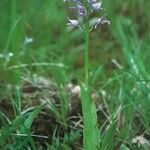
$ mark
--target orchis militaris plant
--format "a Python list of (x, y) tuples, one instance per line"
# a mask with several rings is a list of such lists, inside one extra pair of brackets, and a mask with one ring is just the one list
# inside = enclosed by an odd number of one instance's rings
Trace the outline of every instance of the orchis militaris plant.
[(89, 77), (88, 73), (89, 71), (89, 34), (92, 29), (96, 29), (97, 27), (102, 25), (105, 24), (109, 24), (111, 23), (107, 20), (105, 15), (92, 19), (95, 20), (91, 22), (90, 19), (91, 14), (97, 12), (96, 14), (100, 11), (105, 11), (102, 7), (102, 1), (92, 0), (63, 0), (70, 5), (69, 9), (75, 10), (77, 15), (76, 18), (78, 19), (70, 19), (68, 16), (68, 21), (67, 26), (71, 27), (72, 28), (79, 28), (83, 31), (85, 40), (84, 60), (85, 61), (84, 63), (85, 81), (83, 85), (81, 85), (81, 98), (83, 117), (83, 122), (84, 126), (83, 135), (83, 146), (84, 150), (94, 150), (99, 149), (100, 137), (99, 139), (100, 134), (97, 127), (97, 119), (96, 108), (94, 103), (91, 99), (90, 96)]

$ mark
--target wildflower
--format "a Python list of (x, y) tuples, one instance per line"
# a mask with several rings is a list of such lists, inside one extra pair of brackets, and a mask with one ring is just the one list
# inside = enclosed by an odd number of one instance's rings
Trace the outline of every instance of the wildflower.
[(3, 58), (4, 56), (4, 55), (0, 53), (0, 58)]
[[(80, 0), (64, 0), (64, 2), (75, 2), (76, 6), (70, 7), (68, 8), (72, 8), (76, 10), (78, 14), (77, 19), (74, 20), (68, 19), (69, 22), (67, 24), (68, 26), (75, 27), (79, 27), (83, 29), (84, 27), (82, 25), (83, 22), (83, 25), (85, 20), (88, 21), (85, 19), (84, 21), (84, 16), (85, 18), (87, 14), (92, 13), (95, 11), (103, 10), (102, 5), (102, 1), (97, 2), (97, 0), (88, 0), (86, 1), (88, 5), (83, 5), (86, 3), (84, 3)], [(96, 20), (91, 28), (91, 29), (96, 28), (97, 28), (97, 26), (105, 24), (110, 24), (110, 22), (105, 18), (107, 17), (103, 16), (101, 17)], [(82, 18), (80, 17), (78, 16), (82, 16)], [(89, 17), (90, 16), (86, 17), (89, 18)], [(87, 12), (90, 11), (89, 13)], [(79, 20), (80, 19), (82, 20)]]
[(79, 3), (77, 4), (78, 6), (77, 5), (78, 14), (81, 16), (86, 16), (86, 10), (83, 6), (83, 5)]
[(5, 59), (8, 63), (10, 60), (10, 59), (15, 55), (11, 52), (7, 53), (0, 53), (0, 59)]
[(95, 0), (89, 0), (87, 1), (91, 9), (91, 13), (94, 11), (102, 10), (104, 8), (100, 7), (102, 6), (102, 1), (98, 2)]
[(88, 3), (96, 3), (98, 1), (96, 0), (87, 0)]
[(13, 57), (13, 53), (11, 52), (9, 52), (8, 55), (8, 57)]
[(99, 18), (95, 21), (94, 26), (94, 28), (98, 28), (96, 27), (104, 24), (110, 24), (110, 21), (106, 19), (106, 16), (103, 16)]
[(99, 3), (94, 3), (91, 5), (92, 9), (92, 11), (97, 10), (95, 11), (102, 9), (101, 5), (102, 7), (102, 2), (97, 2)]
[(24, 44), (25, 45), (29, 44), (33, 42), (33, 38), (31, 37), (25, 37)]
[(70, 19), (68, 18), (69, 23), (68, 21), (67, 26), (76, 27), (80, 26), (79, 25), (79, 21)]
[[(80, 0), (73, 0), (75, 1), (77, 6), (76, 7), (72, 6), (74, 7), (68, 7), (76, 10), (77, 10), (79, 16), (86, 16), (86, 10), (84, 6), (82, 4)], [(71, 2), (69, 1), (67, 1), (67, 2)], [(65, 2), (66, 2), (66, 1), (65, 1)]]

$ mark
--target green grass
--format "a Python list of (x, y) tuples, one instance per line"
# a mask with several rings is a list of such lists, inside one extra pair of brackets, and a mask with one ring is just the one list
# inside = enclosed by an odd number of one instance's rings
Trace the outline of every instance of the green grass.
[[(48, 1), (34, 0), (21, 1), (17, 0), (8, 1), (0, 0), (0, 7), (1, 11), (0, 18), (0, 114), (0, 149), (20, 150), (21, 149), (32, 149), (67, 150), (83, 148), (83, 125), (79, 92), (74, 93), (74, 88), (85, 81), (84, 64), (84, 38), (80, 32), (76, 30), (67, 33), (66, 26), (66, 19), (67, 15), (63, 1), (55, 0)], [(150, 109), (150, 63), (149, 59), (150, 55), (150, 15), (149, 17), (150, 2), (145, 0), (136, 1), (124, 0), (103, 1), (104, 8), (106, 8), (107, 15), (111, 22), (111, 26), (105, 26), (90, 33), (89, 48), (90, 61), (88, 66), (89, 74), (88, 84), (91, 94), (87, 93), (82, 89), (82, 95), (84, 100), (86, 96), (96, 103), (97, 113), (97, 124), (99, 132), (99, 150), (148, 150), (150, 142), (150, 119), (149, 115)], [(139, 136), (145, 140), (148, 144), (133, 144), (133, 140)], [(26, 44), (25, 38), (32, 38), (33, 42)], [(94, 116), (87, 119), (87, 126), (90, 125)], [(86, 106), (83, 113), (89, 113), (90, 106)], [(72, 83), (72, 87), (68, 87), (70, 83)], [(10, 51), (14, 56), (9, 55)]]

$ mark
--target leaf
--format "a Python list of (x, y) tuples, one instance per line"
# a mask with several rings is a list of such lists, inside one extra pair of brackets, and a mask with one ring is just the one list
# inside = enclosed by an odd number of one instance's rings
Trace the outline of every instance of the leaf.
[(103, 150), (109, 150), (107, 149), (111, 150), (113, 145), (114, 137), (117, 125), (117, 121), (115, 120), (112, 124), (111, 123), (105, 131), (101, 142), (101, 146), (100, 149)]
[(89, 90), (85, 89), (87, 88), (83, 86), (81, 86), (81, 93), (82, 105), (83, 121), (84, 126), (83, 135), (83, 146), (85, 150), (96, 150), (99, 146), (99, 132), (97, 126), (97, 117), (96, 108), (94, 103), (91, 99), (90, 97), (90, 93)]
[(20, 126), (20, 124), (21, 126), (23, 121), (24, 123), (25, 117), (26, 116), (20, 115), (16, 117), (17, 118), (13, 120), (9, 126), (4, 127), (1, 129), (0, 130), (0, 145), (3, 145), (6, 139), (17, 130), (18, 130), (18, 129)]
[(93, 75), (92, 80), (93, 85), (94, 85), (97, 79), (101, 74), (102, 72), (103, 74), (103, 66), (99, 66), (95, 71)]
[(30, 129), (31, 125), (32, 125), (33, 121), (42, 109), (43, 108), (43, 104), (42, 106), (38, 106), (35, 110), (31, 112), (25, 121), (23, 127), (22, 126), (21, 130), (22, 133), (26, 132), (27, 129)]
[(130, 150), (126, 145), (122, 144), (120, 150)]

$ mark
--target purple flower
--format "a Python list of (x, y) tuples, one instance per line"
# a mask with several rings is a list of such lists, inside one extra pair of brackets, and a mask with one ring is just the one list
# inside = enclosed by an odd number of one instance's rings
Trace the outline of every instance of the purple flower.
[[(78, 14), (77, 18), (78, 18), (77, 20), (73, 20), (68, 18), (68, 22), (67, 25), (74, 28), (74, 27), (78, 27), (82, 29), (84, 29), (84, 24), (83, 22), (88, 20), (84, 19), (83, 19), (86, 15), (93, 12), (94, 11), (102, 10), (103, 9), (102, 6), (102, 1), (92, 0), (86, 0), (86, 1), (88, 5), (87, 5), (81, 0), (64, 0), (64, 2), (75, 2), (70, 4), (75, 6), (71, 6), (68, 8), (75, 9)], [(110, 21), (107, 20), (105, 16), (103, 16), (99, 18), (94, 21), (94, 23), (92, 23), (92, 25), (91, 29), (96, 28), (101, 25), (106, 24), (110, 24)], [(90, 19), (90, 16), (86, 17), (89, 19)], [(81, 16), (83, 17), (78, 17)], [(89, 11), (91, 12), (88, 12)], [(79, 20), (80, 19), (82, 20)]]
[(77, 20), (73, 20), (68, 18), (68, 21), (67, 26), (76, 27), (80, 26), (79, 23), (79, 21)]
[(102, 2), (97, 2), (99, 3), (93, 3), (91, 6), (94, 12), (95, 9), (96, 11), (102, 9), (101, 5), (102, 7)]
[(82, 16), (86, 16), (86, 10), (84, 6), (83, 8), (83, 5), (78, 3), (77, 6), (77, 10), (79, 15)]
[(65, 2), (69, 2), (73, 1), (76, 2), (76, 6), (70, 7), (69, 8), (77, 10), (79, 16), (86, 16), (86, 10), (84, 6), (82, 4), (80, 0), (64, 0)]
[(110, 24), (110, 21), (106, 19), (106, 16), (103, 16), (99, 18), (95, 21), (94, 26), (94, 28), (98, 28), (96, 27), (104, 24)]
[(102, 1), (98, 2), (95, 0), (89, 0), (87, 1), (91, 9), (91, 13), (94, 11), (102, 10), (104, 8), (100, 7), (102, 6)]
[(87, 2), (91, 4), (96, 3), (97, 3), (97, 0), (87, 0)]

